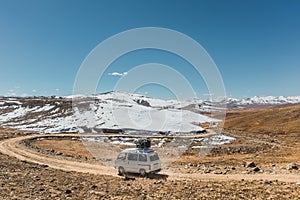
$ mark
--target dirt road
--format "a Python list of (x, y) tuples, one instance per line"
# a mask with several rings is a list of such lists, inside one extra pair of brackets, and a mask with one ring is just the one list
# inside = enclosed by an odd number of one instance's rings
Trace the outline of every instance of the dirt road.
[[(66, 171), (73, 171), (85, 173), (98, 174), (108, 175), (113, 176), (117, 176), (117, 171), (111, 167), (102, 166), (101, 164), (93, 163), (82, 162), (78, 161), (68, 160), (61, 157), (43, 154), (39, 153), (20, 144), (21, 141), (28, 139), (38, 138), (45, 137), (45, 135), (39, 135), (35, 135), (23, 136), (4, 140), (0, 141), (0, 152), (4, 154), (18, 158), (18, 159), (30, 162), (37, 163), (41, 165), (46, 165), (52, 168), (58, 169)], [(179, 179), (187, 179), (210, 180), (243, 180), (275, 180), (287, 182), (300, 182), (300, 175), (286, 174), (229, 174), (225, 175), (221, 174), (189, 174), (172, 172), (171, 170), (163, 170), (162, 173), (168, 175), (170, 179), (174, 180)], [(50, 136), (61, 137), (71, 136), (77, 137), (82, 135), (76, 134), (54, 134)]]

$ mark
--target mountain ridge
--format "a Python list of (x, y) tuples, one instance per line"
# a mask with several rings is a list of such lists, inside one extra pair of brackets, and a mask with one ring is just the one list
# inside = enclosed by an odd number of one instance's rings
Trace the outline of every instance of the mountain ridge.
[(300, 96), (290, 97), (285, 97), (281, 96), (277, 97), (270, 96), (264, 97), (255, 97), (238, 100), (238, 99), (229, 98), (221, 102), (214, 102), (206, 101), (194, 98), (190, 100), (178, 101), (180, 100), (163, 100), (154, 98), (139, 94), (133, 94), (124, 92), (115, 91), (93, 95), (79, 95), (63, 97), (0, 97), (0, 126), (4, 126), (44, 133), (69, 132), (98, 132), (104, 129), (124, 130), (131, 131), (146, 131), (155, 133), (160, 132), (171, 133), (182, 132), (200, 132), (205, 130), (199, 124), (210, 123), (217, 123), (219, 120), (208, 117), (211, 112), (226, 112), (225, 108), (232, 109), (240, 109), (259, 106), (274, 106), (300, 103)]
[(156, 132), (200, 132), (205, 130), (197, 124), (205, 122), (216, 122), (217, 120), (208, 117), (191, 111), (180, 109), (187, 103), (174, 100), (167, 101), (143, 96), (141, 95), (115, 92), (96, 95), (82, 96), (78, 96), (74, 98), (61, 98), (33, 97), (29, 98), (9, 97), (4, 97), (0, 98), (0, 125), (26, 130), (31, 130), (43, 133), (68, 132), (97, 132), (104, 129), (141, 130)]

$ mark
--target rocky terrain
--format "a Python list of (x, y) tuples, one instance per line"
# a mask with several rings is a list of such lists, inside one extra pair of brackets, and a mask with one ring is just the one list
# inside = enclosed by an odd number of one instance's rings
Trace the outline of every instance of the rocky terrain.
[[(0, 154), (1, 163), (0, 196), (1, 199), (298, 199), (300, 194), (299, 184), (295, 183), (277, 181), (259, 180), (253, 180), (249, 181), (244, 179), (227, 181), (219, 180), (200, 180), (188, 178), (176, 178), (168, 177), (167, 179), (153, 178), (145, 178), (133, 177), (126, 179), (123, 177), (116, 177), (74, 172), (68, 172), (53, 169), (45, 165), (40, 165), (19, 160), (15, 158)], [(1, 141), (4, 136), (14, 137), (23, 133), (13, 130), (7, 130), (1, 129)]]
[[(0, 174), (0, 199), (300, 199), (300, 150), (299, 105), (281, 106), (255, 109), (229, 110), (225, 125), (225, 134), (235, 138), (231, 143), (211, 146), (209, 149), (191, 148), (171, 165), (168, 169), (164, 169), (160, 175), (143, 178), (137, 176), (119, 177), (114, 171), (109, 175), (103, 175), (100, 169), (95, 173), (86, 172), (78, 170), (68, 171), (66, 167), (61, 169), (55, 169), (51, 165), (34, 163), (0, 153)], [(56, 158), (66, 162), (74, 162), (81, 166), (86, 163), (97, 166), (97, 162), (85, 148), (81, 141), (64, 137), (62, 138), (51, 138), (18, 144), (22, 148), (30, 150), (43, 157)], [(25, 135), (30, 135), (34, 133), (0, 127), (0, 141), (6, 141), (10, 138), (18, 138)]]
[(262, 180), (248, 181), (241, 180), (239, 181), (206, 181), (186, 179), (176, 180), (166, 180), (138, 178), (127, 180), (123, 178), (74, 172), (66, 172), (59, 170), (55, 170), (48, 167), (21, 161), (1, 154), (1, 161), (0, 198), (3, 199), (95, 199), (299, 199), (299, 186), (294, 183), (287, 183), (275, 181), (266, 181)]

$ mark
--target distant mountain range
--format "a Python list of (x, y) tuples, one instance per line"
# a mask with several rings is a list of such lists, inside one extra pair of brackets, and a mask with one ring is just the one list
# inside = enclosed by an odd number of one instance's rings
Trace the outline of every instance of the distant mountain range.
[(293, 104), (300, 103), (300, 96), (292, 96), (288, 97), (280, 96), (267, 96), (263, 97), (255, 96), (254, 97), (241, 99), (228, 98), (225, 102), (229, 105), (239, 106), (252, 105), (276, 105)]
[(251, 106), (267, 106), (300, 103), (300, 96), (296, 97), (256, 97), (238, 100), (230, 98), (220, 102), (213, 102), (196, 99), (183, 101), (173, 100), (164, 100), (152, 98), (137, 94), (132, 94), (121, 92), (110, 92), (102, 94), (86, 96), (81, 95), (62, 97), (0, 97), (0, 126), (12, 127), (18, 129), (34, 131), (42, 133), (69, 132), (84, 132), (95, 133), (103, 131), (117, 131), (136, 133), (146, 131), (155, 134), (166, 133), (193, 132), (200, 132), (204, 130), (200, 125), (204, 123), (214, 123), (219, 121), (203, 114), (213, 111), (223, 111), (225, 105), (229, 108), (239, 109)]

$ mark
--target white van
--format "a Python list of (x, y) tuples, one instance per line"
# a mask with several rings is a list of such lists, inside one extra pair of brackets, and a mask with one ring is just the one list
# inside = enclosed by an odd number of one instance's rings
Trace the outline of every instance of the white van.
[(151, 148), (131, 148), (129, 149), (123, 150), (119, 155), (115, 161), (115, 168), (119, 170), (118, 171), (120, 175), (123, 175), (128, 172), (133, 173), (138, 173), (142, 176), (144, 177), (145, 176), (149, 173), (156, 173), (160, 171), (161, 169), (161, 163), (158, 155), (156, 151), (155, 151)]

